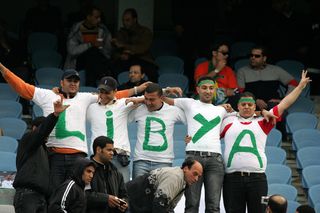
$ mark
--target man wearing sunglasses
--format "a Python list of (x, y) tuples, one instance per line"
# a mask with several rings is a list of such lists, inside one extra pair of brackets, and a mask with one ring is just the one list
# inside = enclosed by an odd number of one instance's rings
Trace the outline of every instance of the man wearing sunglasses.
[(210, 77), (215, 79), (218, 84), (218, 87), (222, 94), (220, 97), (218, 91), (218, 96), (221, 100), (215, 103), (219, 104), (227, 101), (227, 97), (233, 96), (236, 88), (238, 88), (236, 77), (234, 72), (231, 67), (227, 66), (227, 61), (229, 54), (229, 49), (227, 44), (223, 43), (218, 43), (213, 46), (211, 61), (209, 60), (199, 64), (196, 68), (194, 74), (194, 79), (197, 83), (200, 78), (205, 76)]
[(265, 109), (270, 109), (276, 105), (280, 102), (280, 97), (278, 91), (280, 84), (286, 85), (288, 87), (287, 94), (293, 90), (298, 84), (294, 77), (280, 67), (273, 65), (267, 64), (266, 59), (267, 61), (266, 51), (265, 47), (260, 46), (256, 46), (251, 50), (250, 59), (250, 65), (240, 68), (237, 74), (237, 79), (239, 87), (240, 92), (248, 91), (254, 94), (257, 98), (256, 103), (257, 106), (260, 110)]

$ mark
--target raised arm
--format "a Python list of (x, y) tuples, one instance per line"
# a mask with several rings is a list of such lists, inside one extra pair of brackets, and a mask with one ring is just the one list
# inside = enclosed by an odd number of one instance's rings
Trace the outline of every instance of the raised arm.
[(28, 100), (30, 100), (33, 98), (35, 90), (35, 86), (29, 84), (25, 82), (13, 73), (1, 63), (0, 64), (0, 71), (3, 77), (12, 88), (22, 97)]
[(293, 91), (283, 98), (279, 104), (278, 105), (278, 111), (280, 115), (294, 103), (301, 93), (302, 91), (309, 82), (311, 82), (310, 78), (305, 76), (307, 75), (307, 71), (302, 71), (301, 79), (297, 87), (295, 87)]

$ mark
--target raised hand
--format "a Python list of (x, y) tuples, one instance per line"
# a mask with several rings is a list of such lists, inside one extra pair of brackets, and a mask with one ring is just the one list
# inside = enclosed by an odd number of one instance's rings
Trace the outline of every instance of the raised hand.
[(63, 105), (63, 100), (61, 97), (61, 99), (56, 101), (53, 103), (54, 107), (54, 114), (57, 116), (68, 108), (70, 105)]
[(302, 89), (304, 89), (308, 83), (312, 81), (309, 76), (308, 78), (307, 75), (307, 70), (303, 70), (301, 75), (301, 79), (298, 86)]

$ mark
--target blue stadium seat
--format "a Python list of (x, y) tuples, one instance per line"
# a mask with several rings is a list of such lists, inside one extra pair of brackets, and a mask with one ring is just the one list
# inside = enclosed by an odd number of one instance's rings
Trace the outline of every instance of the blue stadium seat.
[(306, 147), (298, 150), (296, 159), (297, 163), (297, 169), (303, 169), (307, 167), (308, 166), (315, 165), (319, 165), (320, 167), (320, 160), (319, 156), (320, 152), (320, 147)]
[(129, 140), (134, 139), (132, 140), (137, 140), (137, 124), (136, 122), (132, 122), (128, 124), (128, 132)]
[(176, 158), (173, 160), (172, 167), (181, 167), (183, 162), (184, 162), (185, 158)]
[(47, 67), (45, 68), (41, 68), (36, 70), (35, 74), (37, 85), (41, 85), (42, 84), (55, 86), (59, 87), (60, 85), (61, 77), (64, 71), (58, 68), (51, 67)]
[(316, 213), (320, 213), (320, 202), (316, 204), (315, 207), (315, 211)]
[(39, 50), (57, 50), (58, 45), (58, 41), (56, 36), (54, 34), (43, 32), (32, 32), (28, 37), (27, 45), (28, 49), (28, 52), (31, 54)]
[(268, 185), (268, 195), (279, 194), (283, 196), (288, 200), (290, 200), (295, 201), (297, 198), (297, 194), (298, 194), (297, 190), (294, 186), (286, 184), (281, 184), (273, 183)]
[(0, 151), (9, 152), (15, 153), (17, 150), (18, 144), (17, 140), (11, 137), (7, 136), (0, 136)]
[(247, 59), (241, 59), (237, 60), (234, 64), (234, 71), (236, 72), (241, 68), (249, 65), (249, 61), (250, 63), (249, 59), (245, 58)]
[(278, 130), (274, 128), (273, 128), (267, 136), (267, 139), (266, 146), (272, 146), (279, 147), (281, 146), (282, 138), (282, 133)]
[(186, 145), (184, 140), (174, 140), (174, 154), (175, 158), (185, 158), (185, 149)]
[(279, 147), (270, 146), (266, 146), (265, 149), (265, 153), (267, 157), (267, 163), (270, 164), (285, 164), (286, 162), (286, 151)]
[(320, 140), (319, 142), (320, 135), (320, 131), (317, 129), (301, 129), (296, 131), (295, 131), (292, 136), (292, 149), (294, 150), (298, 150), (305, 147), (314, 146), (319, 146), (320, 148)]
[(18, 102), (10, 100), (1, 100), (0, 103), (0, 118), (8, 117), (21, 118), (22, 112), (22, 105)]
[(194, 63), (194, 67), (196, 67), (200, 64), (208, 60), (206, 57), (199, 57), (201, 58), (197, 58)]
[(184, 140), (184, 139), (187, 134), (187, 126), (181, 123), (176, 123), (174, 127), (174, 131), (173, 136), (174, 140)]
[(3, 171), (12, 172), (16, 171), (16, 154), (11, 152), (6, 152), (0, 151), (0, 171)]
[(43, 116), (43, 111), (38, 105), (34, 104), (33, 103), (32, 110), (32, 118), (35, 119), (37, 117)]
[(4, 83), (0, 83), (0, 100), (6, 100), (19, 101), (19, 95), (8, 85), (10, 84)]
[(295, 113), (291, 113), (286, 117), (286, 121), (287, 129), (288, 133), (292, 133), (291, 134), (300, 129), (316, 129), (318, 122), (318, 118), (314, 115), (309, 113), (301, 112), (293, 112)]
[(14, 138), (18, 140), (21, 139), (27, 128), (27, 126), (26, 122), (20, 119), (16, 118), (0, 118), (0, 128), (3, 129), (4, 135), (5, 136), (9, 136)]
[(320, 172), (320, 165), (314, 165), (310, 166), (303, 168), (302, 173), (302, 187), (306, 189), (308, 189), (312, 187), (314, 185), (320, 184), (320, 180), (319, 176)]
[(287, 109), (288, 113), (299, 112), (313, 113), (315, 104), (314, 103), (313, 101), (308, 98), (300, 96), (291, 106), (291, 107)]
[(320, 184), (316, 185), (315, 185), (309, 188), (308, 193), (308, 198), (309, 204), (313, 207), (315, 207), (316, 204), (320, 204)]
[(86, 84), (86, 71), (85, 70), (81, 70), (77, 73), (79, 73), (80, 79), (80, 87), (83, 86), (87, 85)]
[(188, 90), (189, 82), (187, 77), (185, 75), (176, 73), (166, 73), (160, 75), (158, 81), (159, 85), (163, 88), (168, 87), (180, 87), (183, 91), (185, 94)]
[(35, 51), (32, 55), (32, 60), (33, 68), (36, 69), (47, 67), (53, 67), (57, 68), (61, 67), (62, 61), (62, 55), (57, 52), (53, 50), (37, 50), (39, 51)]
[(292, 172), (290, 168), (288, 166), (280, 164), (268, 164), (265, 172), (267, 177), (268, 184), (278, 183), (287, 184), (291, 184), (291, 180)]
[(159, 75), (166, 73), (176, 73), (183, 74), (184, 70), (184, 63), (182, 59), (176, 56), (160, 56), (155, 59), (155, 62), (159, 67), (158, 71)]
[(301, 77), (302, 70), (305, 68), (304, 64), (299, 61), (295, 60), (281, 60), (276, 63), (276, 65), (282, 68), (292, 75), (296, 80), (299, 80)]
[(117, 80), (119, 84), (120, 85), (129, 81), (129, 71), (126, 71), (119, 73), (117, 77)]

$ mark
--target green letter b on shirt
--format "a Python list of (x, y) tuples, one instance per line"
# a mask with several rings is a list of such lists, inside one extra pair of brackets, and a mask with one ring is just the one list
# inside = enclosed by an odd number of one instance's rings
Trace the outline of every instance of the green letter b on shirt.
[[(155, 117), (147, 117), (146, 119), (145, 132), (145, 136), (143, 144), (143, 150), (145, 150), (159, 152), (166, 150), (168, 148), (168, 144), (166, 135), (165, 134), (166, 126), (163, 120), (160, 119)], [(159, 134), (163, 139), (164, 143), (161, 145), (157, 146), (151, 145), (149, 144), (150, 134)], [(155, 130), (157, 131), (151, 130), (151, 124), (152, 122), (156, 122), (160, 124), (161, 128), (160, 130)]]

